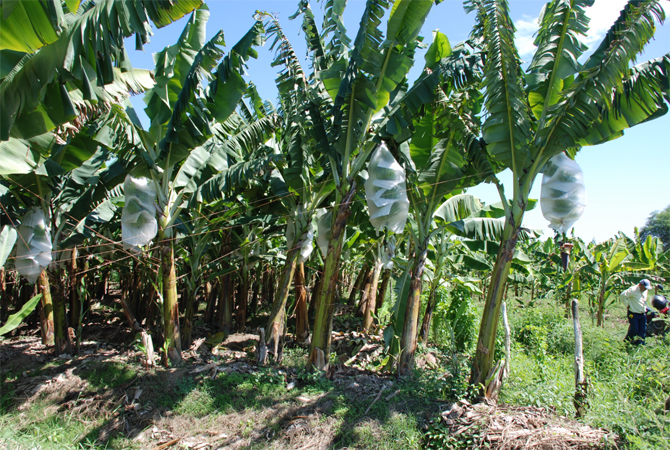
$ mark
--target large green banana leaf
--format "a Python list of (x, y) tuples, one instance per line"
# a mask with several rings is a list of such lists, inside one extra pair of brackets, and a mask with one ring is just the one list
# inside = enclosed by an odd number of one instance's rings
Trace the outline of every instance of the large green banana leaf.
[[(566, 148), (576, 147), (584, 143), (589, 144), (601, 142), (619, 136), (622, 129), (663, 114), (667, 108), (663, 103), (663, 97), (652, 91), (662, 89), (667, 103), (667, 88), (668, 68), (666, 56), (639, 69), (637, 78), (634, 74), (626, 84), (622, 82), (631, 72), (628, 66), (654, 36), (655, 20), (662, 21), (665, 16), (658, 0), (633, 0), (628, 3), (599, 46), (587, 60), (571, 85), (561, 93), (561, 99), (546, 113), (547, 125), (537, 133), (534, 143), (538, 148), (547, 150), (545, 156), (550, 157)], [(632, 95), (631, 102), (626, 99)], [(665, 79), (664, 84), (658, 82)]]
[[(77, 117), (77, 110), (69, 92), (77, 88), (94, 99), (95, 91), (90, 88), (94, 84), (101, 86), (115, 81), (115, 65), (125, 70), (129, 68), (123, 39), (136, 33), (139, 46), (149, 40), (151, 22), (160, 27), (179, 19), (200, 5), (202, 0), (181, 0), (177, 2), (166, 0), (132, 0), (126, 1), (102, 0), (87, 3), (75, 13), (71, 12), (65, 15), (59, 2), (52, 1), (4, 2), (1, 30), (8, 50), (25, 53), (0, 82), (0, 140), (6, 141), (10, 137), (25, 138), (48, 131)], [(3, 33), (11, 34), (15, 38), (5, 41)], [(70, 0), (66, 6), (76, 8), (77, 2)], [(22, 123), (21, 130), (14, 129), (14, 123)], [(27, 14), (26, 8), (35, 10), (35, 14)]]
[(487, 144), (487, 150), (493, 162), (511, 170), (515, 173), (520, 173), (526, 162), (530, 160), (529, 145), (533, 127), (523, 88), (523, 77), (519, 55), (514, 42), (514, 26), (509, 15), (509, 9), (506, 1), (488, 0), (472, 0), (467, 3), (466, 10), (471, 11), (476, 10), (478, 14), (478, 21), (482, 34), (485, 38), (483, 43), (487, 54), (482, 87), (485, 91), (485, 102), (488, 115), (483, 125), (483, 137)]
[(476, 197), (470, 194), (458, 194), (449, 198), (441, 205), (437, 209), (434, 214), (434, 217), (438, 218), (447, 223), (458, 221), (477, 213), (482, 209), (481, 201)]
[(538, 47), (534, 55), (526, 75), (528, 98), (532, 111), (537, 119), (541, 119), (549, 107), (556, 103), (560, 98), (560, 93), (569, 84), (580, 69), (579, 59), (586, 49), (581, 39), (586, 35), (589, 21), (584, 8), (593, 5), (594, 0), (577, 0), (569, 1), (555, 0), (548, 3), (541, 12), (539, 20), (540, 27), (534, 43)]

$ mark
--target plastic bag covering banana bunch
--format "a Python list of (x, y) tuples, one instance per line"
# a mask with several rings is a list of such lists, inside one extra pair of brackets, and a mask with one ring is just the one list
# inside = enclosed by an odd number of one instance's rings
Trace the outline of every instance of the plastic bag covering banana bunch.
[(385, 240), (383, 248), (381, 250), (381, 260), (383, 269), (393, 269), (393, 258), (395, 254), (396, 244), (395, 236), (391, 236)]
[[(311, 221), (308, 226), (308, 229), (304, 236), (302, 243), (300, 243), (300, 249), (297, 263), (300, 264), (305, 262), (309, 257), (313, 250), (314, 230)], [(296, 233), (298, 226), (293, 218), (289, 217), (287, 221), (287, 229), (286, 233), (287, 245), (287, 249), (292, 249), (296, 240)]]
[(15, 262), (15, 266), (18, 272), (31, 284), (35, 283), (40, 274), (52, 261), (52, 243), (50, 233), (50, 229), (44, 213), (42, 209), (36, 207), (29, 210), (18, 229), (19, 236), (17, 240), (17, 254)]
[(124, 185), (125, 203), (122, 212), (122, 237), (124, 248), (136, 249), (140, 246), (148, 245), (156, 235), (158, 231), (158, 227), (156, 217), (156, 190), (153, 182), (146, 178), (135, 178), (128, 175), (125, 180)]
[(409, 209), (409, 203), (406, 192), (405, 171), (396, 161), (383, 142), (372, 154), (368, 167), (369, 178), (365, 183), (365, 188), (367, 203), (370, 215), (370, 222), (378, 232), (385, 228), (395, 233), (401, 233), (406, 223)]
[(320, 208), (315, 211), (315, 216), (317, 219), (317, 229), (318, 233), (317, 238), (317, 244), (321, 252), (324, 259), (327, 257), (328, 244), (332, 233), (332, 211), (326, 212), (326, 208)]
[(587, 205), (586, 192), (583, 173), (578, 164), (562, 152), (549, 160), (544, 168), (541, 189), (541, 208), (543, 215), (550, 223), (549, 227), (560, 233), (566, 233), (582, 215)]

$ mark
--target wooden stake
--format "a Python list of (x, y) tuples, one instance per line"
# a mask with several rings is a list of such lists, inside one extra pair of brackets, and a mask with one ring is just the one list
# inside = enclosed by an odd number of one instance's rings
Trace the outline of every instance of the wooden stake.
[(575, 340), (575, 389), (574, 404), (576, 411), (576, 417), (581, 418), (586, 414), (586, 410), (588, 406), (587, 395), (587, 383), (584, 376), (583, 348), (582, 343), (582, 333), (578, 311), (578, 302), (575, 298), (572, 302), (572, 310)]

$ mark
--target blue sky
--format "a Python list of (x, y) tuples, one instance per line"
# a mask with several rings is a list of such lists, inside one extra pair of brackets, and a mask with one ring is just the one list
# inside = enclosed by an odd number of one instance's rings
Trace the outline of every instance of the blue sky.
[[(670, 204), (670, 114), (629, 130), (624, 137), (602, 145), (584, 148), (575, 158), (584, 172), (588, 201), (588, 205), (583, 216), (575, 225), (575, 234), (588, 241), (595, 238), (598, 242), (610, 238), (619, 230), (631, 235), (635, 226), (642, 227), (652, 211), (662, 209)], [(222, 28), (228, 47), (232, 47), (254, 23), (253, 15), (256, 10), (277, 13), (284, 29), (307, 71), (309, 66), (299, 18), (292, 21), (287, 18), (297, 10), (298, 0), (208, 0), (211, 15), (208, 25), (208, 38)], [(422, 31), (426, 43), (430, 43), (432, 30), (438, 29), (447, 35), (453, 45), (466, 39), (474, 22), (474, 16), (464, 13), (461, 0), (446, 0), (433, 8)], [(533, 34), (537, 29), (536, 20), (545, 2), (541, 0), (510, 0), (511, 14), (517, 28), (517, 43), (522, 59), (529, 61), (534, 51)], [(126, 43), (133, 67), (153, 69), (152, 54), (175, 42), (184, 26), (183, 20), (156, 31), (144, 52), (134, 51), (134, 39)], [(591, 29), (584, 41), (590, 46), (595, 48), (616, 18), (626, 0), (597, 0), (587, 12), (591, 18)], [(259, 58), (249, 62), (249, 74), (263, 97), (275, 103), (276, 91), (274, 84), (276, 70), (269, 65), (274, 56), (268, 44), (259, 51)], [(670, 52), (670, 24), (666, 23), (657, 30), (656, 38), (647, 48), (639, 62), (658, 57)], [(349, 0), (344, 19), (350, 38), (355, 37), (365, 4), (365, 0)], [(543, 230), (546, 235), (553, 235), (539, 208), (526, 214), (524, 225)], [(497, 191), (492, 185), (483, 185), (469, 191), (488, 203), (499, 202)], [(417, 78), (423, 65), (423, 58), (420, 53), (410, 75), (410, 81)], [(320, 25), (322, 16), (322, 3), (314, 1), (312, 7)], [(539, 176), (531, 193), (531, 198), (539, 198), (541, 180)], [(136, 109), (141, 110), (144, 105), (140, 96), (133, 99)], [(670, 0), (662, 0), (665, 10), (670, 17)], [(511, 175), (503, 173), (501, 178), (505, 184), (510, 184)], [(506, 189), (511, 192), (511, 185)]]

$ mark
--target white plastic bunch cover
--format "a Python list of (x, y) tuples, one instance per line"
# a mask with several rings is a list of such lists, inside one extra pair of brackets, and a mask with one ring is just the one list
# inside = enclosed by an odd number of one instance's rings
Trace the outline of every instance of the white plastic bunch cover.
[(578, 164), (562, 152), (549, 160), (544, 168), (541, 189), (541, 208), (543, 215), (550, 223), (549, 227), (560, 233), (566, 233), (582, 215), (587, 205), (586, 192), (583, 173)]
[(370, 215), (370, 222), (378, 232), (385, 228), (395, 233), (402, 233), (408, 217), (409, 203), (406, 192), (405, 171), (396, 161), (383, 142), (372, 154), (368, 167), (369, 178), (365, 183), (365, 188), (367, 203)]
[[(305, 262), (311, 254), (313, 250), (314, 231), (313, 226), (310, 221), (307, 232), (305, 233), (303, 241), (302, 241), (297, 263), (300, 264)], [(286, 236), (288, 249), (292, 249), (295, 242), (296, 234), (296, 224), (292, 217), (287, 220), (287, 227)]]
[(146, 178), (135, 178), (129, 175), (125, 179), (124, 185), (125, 203), (122, 212), (122, 237), (124, 248), (135, 248), (149, 244), (156, 235), (158, 231), (158, 227), (156, 217), (156, 189), (153, 182)]
[(21, 224), (18, 228), (19, 236), (17, 240), (17, 254), (15, 262), (15, 266), (18, 272), (31, 284), (35, 283), (40, 274), (52, 261), (52, 244), (49, 225), (42, 208), (35, 207), (28, 211)]
[(332, 233), (331, 224), (332, 226), (332, 211), (326, 212), (325, 208), (321, 208), (316, 211), (318, 236), (317, 234), (317, 244), (321, 252), (324, 259), (327, 257), (328, 244)]

